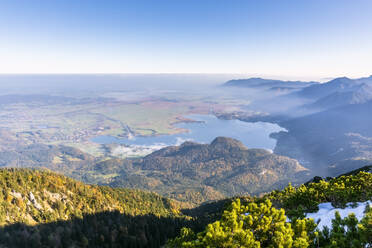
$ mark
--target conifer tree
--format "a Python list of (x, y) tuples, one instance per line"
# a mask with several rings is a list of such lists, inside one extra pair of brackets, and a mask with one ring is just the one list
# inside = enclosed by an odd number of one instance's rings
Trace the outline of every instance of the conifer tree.
[(280, 248), (304, 248), (309, 247), (309, 238), (308, 233), (312, 233), (316, 225), (310, 220), (300, 220), (294, 223), (294, 230), (289, 222), (288, 224), (284, 209), (277, 209), (272, 207), (272, 203), (268, 200), (260, 204), (252, 203), (246, 205), (242, 205), (239, 198), (232, 203), (230, 208), (224, 212), (221, 220), (208, 225), (204, 231), (196, 235), (189, 229), (183, 229), (180, 237), (168, 242), (168, 247), (204, 247), (227, 248), (236, 248), (240, 247), (255, 248), (265, 247)]

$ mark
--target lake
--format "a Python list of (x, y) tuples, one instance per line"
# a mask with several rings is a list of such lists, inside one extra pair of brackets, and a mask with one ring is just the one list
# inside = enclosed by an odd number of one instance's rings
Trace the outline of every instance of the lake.
[(124, 144), (128, 146), (147, 148), (151, 148), (150, 150), (156, 150), (169, 145), (178, 145), (186, 141), (194, 141), (200, 143), (209, 143), (219, 136), (223, 136), (238, 139), (249, 148), (261, 148), (271, 150), (275, 149), (276, 141), (268, 136), (274, 132), (284, 131), (286, 130), (275, 124), (264, 122), (249, 123), (238, 120), (227, 120), (219, 119), (212, 115), (190, 115), (186, 117), (199, 122), (179, 123), (174, 126), (189, 130), (188, 132), (172, 135), (144, 136), (135, 137), (130, 139), (126, 138), (119, 138), (111, 136), (98, 136), (91, 139), (93, 142), (101, 144), (110, 144), (115, 143), (120, 144)]

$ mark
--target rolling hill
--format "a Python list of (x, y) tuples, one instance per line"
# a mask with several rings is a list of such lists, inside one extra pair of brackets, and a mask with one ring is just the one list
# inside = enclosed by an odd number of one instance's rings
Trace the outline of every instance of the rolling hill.
[[(179, 146), (173, 146), (164, 148), (138, 160), (133, 160), (131, 165), (114, 169), (114, 173), (120, 174), (110, 182), (109, 186), (139, 188), (154, 191), (171, 198), (189, 202), (198, 203), (208, 200), (220, 199), (226, 196), (232, 196), (238, 194), (258, 194), (283, 187), (290, 181), (300, 183), (308, 177), (308, 171), (295, 160), (284, 156), (280, 156), (263, 149), (248, 149), (239, 141), (230, 138), (218, 137), (209, 144), (200, 144), (192, 142), (186, 142)], [(110, 170), (111, 166), (104, 166), (104, 171)]]

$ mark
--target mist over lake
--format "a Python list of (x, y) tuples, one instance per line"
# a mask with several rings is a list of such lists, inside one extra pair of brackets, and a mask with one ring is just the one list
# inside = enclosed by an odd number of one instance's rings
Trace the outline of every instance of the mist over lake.
[(132, 138), (119, 138), (112, 136), (98, 136), (91, 139), (91, 141), (101, 144), (110, 144), (114, 143), (135, 146), (151, 147), (156, 150), (169, 145), (178, 145), (186, 141), (192, 141), (200, 143), (210, 143), (215, 138), (219, 136), (234, 138), (239, 140), (249, 148), (261, 148), (271, 150), (275, 149), (276, 141), (268, 136), (274, 132), (284, 131), (286, 130), (275, 124), (264, 122), (249, 123), (238, 120), (227, 120), (219, 119), (212, 115), (193, 115), (186, 116), (187, 118), (197, 121), (195, 122), (179, 123), (174, 126), (188, 130), (188, 132), (171, 135), (145, 136), (136, 136)]

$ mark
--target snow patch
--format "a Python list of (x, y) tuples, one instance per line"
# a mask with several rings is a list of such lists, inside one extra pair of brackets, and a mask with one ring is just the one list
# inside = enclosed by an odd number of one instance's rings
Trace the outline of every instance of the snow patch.
[[(359, 221), (365, 216), (364, 211), (367, 205), (372, 205), (372, 201), (368, 201), (366, 202), (348, 203), (346, 208), (342, 209), (343, 208), (334, 208), (331, 204), (330, 202), (324, 203), (319, 204), (319, 211), (315, 213), (307, 213), (306, 216), (308, 218), (313, 218), (316, 223), (319, 219), (320, 221), (317, 227), (321, 230), (326, 226), (331, 229), (332, 227), (332, 220), (335, 219), (335, 214), (337, 210), (340, 214), (341, 218), (343, 218), (347, 217), (350, 213), (354, 213), (356, 217)], [(356, 207), (351, 207), (356, 203)]]

